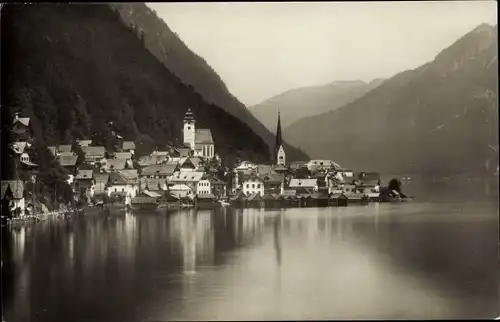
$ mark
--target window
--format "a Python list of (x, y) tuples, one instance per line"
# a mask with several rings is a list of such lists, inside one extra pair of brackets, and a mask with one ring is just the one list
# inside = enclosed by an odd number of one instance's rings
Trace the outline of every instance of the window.
[(248, 189), (249, 188), (249, 184), (246, 184), (246, 188)]
[(115, 188), (114, 191), (117, 192), (117, 188)]
[(258, 183), (257, 188), (260, 189), (260, 184), (259, 185)]
[(191, 127), (189, 126), (186, 128), (189, 130), (191, 130)]
[(255, 184), (252, 184), (252, 189), (256, 188), (255, 187)]
[(122, 192), (124, 192), (124, 190), (126, 189), (122, 188)]

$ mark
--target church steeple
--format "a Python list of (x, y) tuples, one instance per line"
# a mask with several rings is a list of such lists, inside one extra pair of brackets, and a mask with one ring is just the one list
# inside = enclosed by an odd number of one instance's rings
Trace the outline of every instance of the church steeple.
[(274, 153), (275, 151), (275, 156), (276, 158), (279, 149), (282, 144), (282, 136), (281, 127), (280, 116), (280, 112), (278, 109), (277, 131), (276, 129), (276, 139)]
[(280, 116), (280, 112), (278, 109), (278, 117), (276, 135), (276, 139), (274, 153), (276, 164), (285, 164), (285, 153), (282, 144), (282, 136), (281, 127)]

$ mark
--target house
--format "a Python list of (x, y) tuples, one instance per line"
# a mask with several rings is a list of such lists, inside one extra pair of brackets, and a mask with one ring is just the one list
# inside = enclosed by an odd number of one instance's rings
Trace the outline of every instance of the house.
[(77, 173), (74, 178), (75, 187), (76, 191), (90, 191), (90, 196), (94, 196), (94, 188), (93, 171), (91, 170), (79, 169)]
[(118, 158), (119, 159), (105, 159), (105, 163), (104, 168), (107, 172), (122, 170), (126, 168), (127, 160)]
[(17, 154), (20, 155), (25, 152), (26, 147), (28, 147), (31, 145), (27, 142), (23, 142), (19, 141), (17, 142), (13, 142), (12, 146), (12, 150)]
[(2, 209), (5, 204), (9, 208), (9, 213), (15, 217), (23, 217), (25, 214), (25, 198), (24, 183), (20, 180), (1, 180), (1, 191)]
[(316, 179), (300, 179), (292, 178), (288, 186), (290, 188), (296, 191), (297, 195), (309, 194), (313, 192), (315, 192), (319, 190), (318, 184), (318, 180)]
[(238, 191), (236, 194), (230, 197), (230, 202), (233, 207), (242, 208), (240, 207), (245, 207), (247, 198), (246, 198), (245, 194), (241, 191)]
[(182, 158), (190, 157), (193, 156), (193, 153), (190, 147), (182, 147), (178, 149), (179, 152), (179, 156)]
[(344, 207), (348, 205), (348, 198), (345, 194), (341, 193), (334, 193), (336, 194), (332, 194), (330, 198), (330, 204), (334, 206)]
[(57, 151), (61, 153), (66, 153), (73, 152), (72, 150), (72, 146), (70, 145), (60, 145), (57, 147)]
[(307, 168), (308, 161), (291, 161), (289, 165), (290, 170), (297, 170), (304, 167)]
[(189, 186), (185, 184), (179, 183), (180, 184), (175, 184), (171, 186), (169, 186), (169, 190), (172, 195), (179, 199), (189, 197), (194, 195), (193, 189)]
[(165, 163), (169, 160), (170, 154), (170, 152), (166, 151), (162, 151), (154, 150), (150, 155), (155, 161), (154, 165), (155, 164), (160, 164)]
[(310, 160), (306, 165), (309, 171), (316, 171), (326, 169), (332, 169), (339, 170), (341, 169), (340, 165), (339, 165), (333, 161), (329, 160)]
[(313, 208), (314, 207), (327, 207), (329, 203), (329, 197), (327, 193), (317, 191), (319, 192), (313, 192), (310, 196)]
[(151, 156), (142, 156), (137, 159), (137, 163), (139, 167), (146, 167), (150, 165), (156, 164), (156, 159), (155, 159)]
[(258, 166), (257, 165), (249, 161), (243, 161), (233, 170), (238, 171), (252, 170), (254, 169)]
[(343, 170), (339, 170), (339, 171), (342, 175), (345, 181), (352, 181), (354, 177), (354, 171), (349, 169), (341, 169)]
[(15, 113), (15, 114), (11, 129), (12, 134), (15, 141), (27, 141), (31, 139), (33, 135), (30, 119), (29, 117), (19, 117), (19, 113)]
[(197, 183), (196, 194), (197, 195), (203, 195), (212, 194), (211, 184), (210, 180), (206, 177), (204, 177)]
[(259, 176), (262, 181), (264, 185), (264, 191), (263, 195), (272, 194), (279, 194), (282, 192), (283, 176), (277, 174), (268, 173), (270, 174), (261, 175)]
[(104, 146), (82, 146), (82, 150), (85, 156), (85, 161), (90, 163), (94, 163), (99, 161), (105, 158), (106, 151)]
[(134, 141), (124, 141), (122, 144), (122, 151), (128, 152), (133, 155), (135, 152), (135, 145)]
[(247, 196), (246, 201), (246, 206), (252, 208), (260, 208), (265, 206), (265, 200), (263, 196), (263, 195), (260, 194), (260, 192), (254, 192)]
[(132, 159), (132, 153), (130, 152), (115, 152), (114, 154), (114, 158), (117, 159), (123, 159), (127, 160)]
[(191, 172), (175, 171), (172, 176), (168, 179), (169, 183), (176, 184), (185, 184), (189, 186), (193, 192), (194, 193), (196, 193), (197, 187), (198, 182), (205, 176), (204, 172)]
[(264, 201), (266, 209), (267, 208), (277, 208), (281, 207), (281, 199), (279, 195), (275, 194), (266, 194), (264, 197)]
[(92, 144), (92, 140), (81, 140), (77, 139), (77, 143), (82, 147), (90, 146)]
[(184, 145), (189, 146), (192, 151), (194, 156), (199, 156), (204, 158), (209, 159), (213, 158), (215, 154), (215, 148), (214, 143), (210, 129), (196, 129), (196, 123), (194, 115), (189, 108), (184, 117), (183, 124), (183, 141)]
[(157, 208), (158, 205), (163, 196), (163, 195), (157, 193), (152, 191), (143, 191), (136, 196), (132, 198), (131, 199), (131, 205), (133, 205), (135, 209), (136, 208), (142, 208), (144, 207), (148, 209), (153, 209)]
[(342, 187), (342, 192), (348, 196), (350, 195), (348, 194), (357, 194), (361, 193), (358, 189), (357, 185), (353, 184), (344, 184)]
[(179, 170), (183, 172), (189, 172), (196, 171), (198, 170), (200, 165), (200, 161), (198, 158), (192, 157), (188, 157), (186, 158), (182, 158), (179, 162)]
[(76, 168), (78, 157), (79, 156), (73, 155), (62, 155), (64, 156), (59, 156), (57, 159), (60, 165), (66, 169), (71, 173), (75, 173), (76, 172)]
[(138, 179), (127, 175), (118, 171), (119, 172), (111, 172), (109, 175), (108, 185), (107, 190), (108, 196), (115, 195), (119, 195), (125, 197), (127, 196), (133, 198), (137, 195), (139, 188)]
[(195, 197), (195, 202), (196, 208), (201, 209), (212, 209), (218, 206), (218, 204), (216, 201), (216, 197), (212, 194), (200, 194)]
[(249, 196), (255, 193), (257, 193), (261, 195), (259, 196), (264, 196), (264, 183), (261, 178), (255, 174), (250, 174), (252, 175), (247, 176), (242, 180), (241, 184), (242, 190), (245, 195), (245, 196)]
[(219, 198), (225, 198), (227, 195), (227, 187), (225, 182), (219, 179), (214, 176), (210, 176), (208, 180), (209, 180), (211, 187), (212, 194)]
[(158, 192), (162, 192), (167, 190), (168, 188), (166, 179), (148, 178), (144, 178), (141, 182), (141, 190), (146, 190)]
[(151, 165), (146, 167), (142, 169), (140, 176), (142, 177), (149, 178), (167, 178), (171, 176), (177, 169), (177, 165), (161, 164), (154, 164), (156, 165)]
[(278, 174), (274, 171), (274, 168), (270, 165), (262, 164), (258, 164), (253, 168), (254, 172), (258, 175), (274, 175)]
[(109, 180), (109, 174), (107, 173), (96, 173), (93, 175), (94, 183), (94, 195), (105, 194), (106, 192), (107, 185)]

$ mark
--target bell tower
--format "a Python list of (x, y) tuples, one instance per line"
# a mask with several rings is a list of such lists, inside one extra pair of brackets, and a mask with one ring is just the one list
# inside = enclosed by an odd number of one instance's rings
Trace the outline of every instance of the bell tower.
[(191, 111), (189, 108), (185, 115), (183, 121), (183, 141), (184, 145), (188, 146), (193, 150), (195, 147), (195, 120), (194, 115)]

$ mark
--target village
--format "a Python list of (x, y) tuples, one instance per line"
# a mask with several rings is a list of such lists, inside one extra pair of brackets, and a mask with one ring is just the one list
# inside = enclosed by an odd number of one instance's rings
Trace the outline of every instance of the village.
[[(229, 169), (222, 166), (210, 129), (197, 129), (194, 114), (188, 109), (183, 120), (183, 146), (166, 151), (155, 150), (147, 156), (136, 156), (135, 141), (125, 141), (117, 134), (118, 146), (116, 152), (107, 151), (104, 146), (97, 146), (89, 139), (76, 140), (85, 160), (77, 167), (78, 155), (71, 144), (67, 144), (47, 147), (56, 161), (70, 173), (67, 179), (73, 193), (73, 201), (58, 208), (60, 212), (80, 210), (125, 209), (148, 210), (166, 207), (175, 208), (183, 207), (210, 208), (230, 205), (236, 207), (311, 207), (344, 206), (381, 200), (381, 179), (378, 173), (356, 173), (349, 169), (344, 169), (332, 160), (312, 160), (300, 162), (286, 162), (286, 154), (282, 144), (280, 118), (278, 114), (274, 164), (256, 164), (248, 160), (240, 161)], [(31, 175), (30, 181), (36, 182), (37, 164), (33, 163), (27, 151), (32, 138), (31, 119), (16, 114), (12, 124), (12, 131), (16, 140), (11, 147), (21, 167)], [(7, 203), (11, 213), (20, 218), (33, 214), (36, 208), (30, 199), (35, 200), (33, 193), (26, 192), (27, 180), (2, 180), (2, 204)], [(399, 198), (398, 188), (390, 188), (387, 197)], [(49, 212), (48, 208), (41, 206), (41, 212)]]

